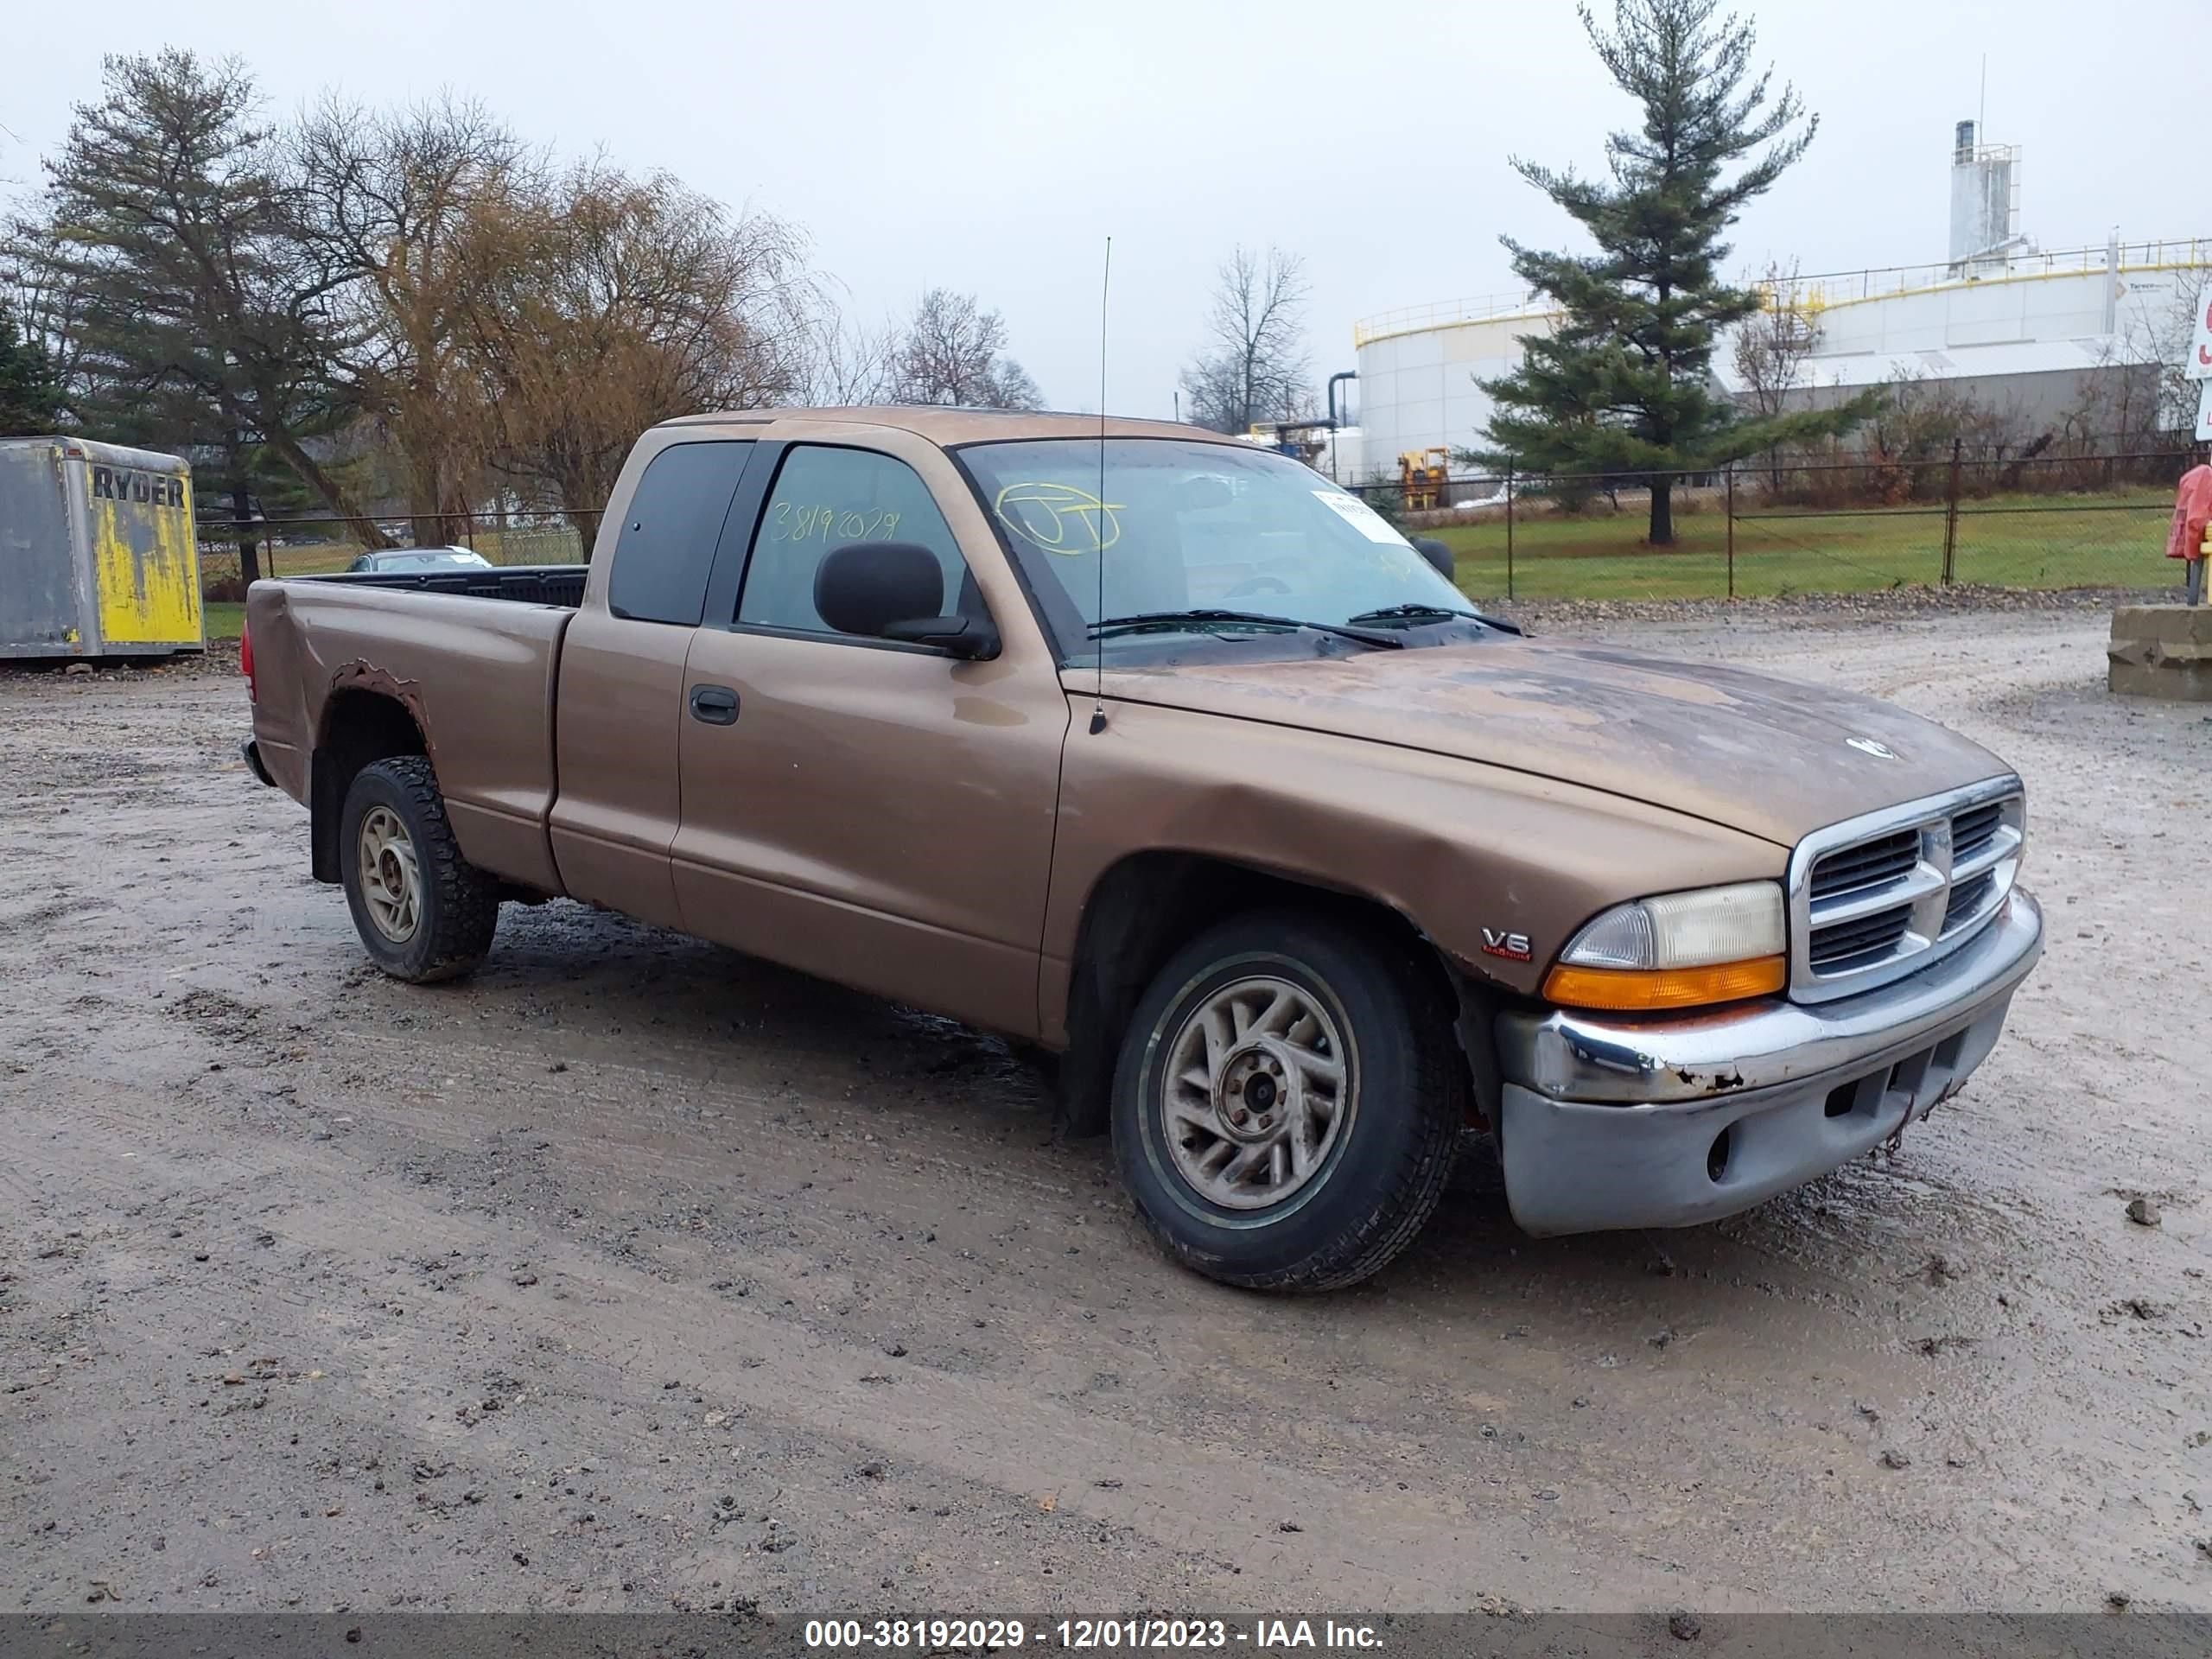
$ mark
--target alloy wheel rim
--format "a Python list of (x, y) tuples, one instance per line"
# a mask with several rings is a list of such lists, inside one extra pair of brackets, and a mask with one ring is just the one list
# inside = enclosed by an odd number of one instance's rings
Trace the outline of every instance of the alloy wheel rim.
[(1238, 979), (1208, 994), (1185, 1018), (1169, 1043), (1160, 1103), (1166, 1145), (1179, 1175), (1201, 1197), (1224, 1208), (1252, 1211), (1283, 1204), (1313, 1184), (1348, 1128), (1357, 1105), (1357, 1090), (1337, 1017), (1313, 992), (1279, 976), (1259, 975)]
[(394, 811), (381, 804), (372, 807), (362, 819), (358, 836), (358, 884), (371, 921), (383, 937), (397, 945), (412, 938), (420, 923), (422, 891), (418, 856), (410, 836)]

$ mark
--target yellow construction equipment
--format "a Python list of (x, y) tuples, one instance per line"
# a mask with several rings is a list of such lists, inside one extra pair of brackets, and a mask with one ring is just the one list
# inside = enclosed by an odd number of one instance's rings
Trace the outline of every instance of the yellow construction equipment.
[(1401, 486), (1406, 511), (1432, 510), (1444, 505), (1449, 453), (1448, 448), (1440, 446), (1401, 454)]

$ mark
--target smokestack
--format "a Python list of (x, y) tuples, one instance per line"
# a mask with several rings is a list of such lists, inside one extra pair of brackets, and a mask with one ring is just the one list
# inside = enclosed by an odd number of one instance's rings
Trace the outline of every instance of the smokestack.
[(1948, 262), (1955, 270), (1979, 257), (1995, 254), (2012, 236), (2012, 208), (2016, 151), (2010, 146), (1981, 146), (1978, 121), (1963, 120), (1956, 123), (1951, 175), (1950, 232)]

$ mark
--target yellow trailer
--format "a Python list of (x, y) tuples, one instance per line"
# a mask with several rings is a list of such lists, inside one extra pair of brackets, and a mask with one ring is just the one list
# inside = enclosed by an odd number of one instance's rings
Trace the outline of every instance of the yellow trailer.
[(188, 463), (179, 457), (67, 436), (0, 439), (0, 658), (153, 656), (205, 649), (200, 575)]

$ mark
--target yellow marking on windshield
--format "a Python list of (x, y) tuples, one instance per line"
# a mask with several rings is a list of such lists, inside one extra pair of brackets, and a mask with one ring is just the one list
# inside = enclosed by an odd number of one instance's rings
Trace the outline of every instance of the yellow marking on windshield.
[(1001, 490), (995, 503), (995, 515), (1007, 529), (1044, 551), (1063, 556), (1077, 556), (1113, 546), (1119, 538), (1118, 512), (1127, 504), (1111, 504), (1077, 486), (1046, 480), (1012, 482)]

